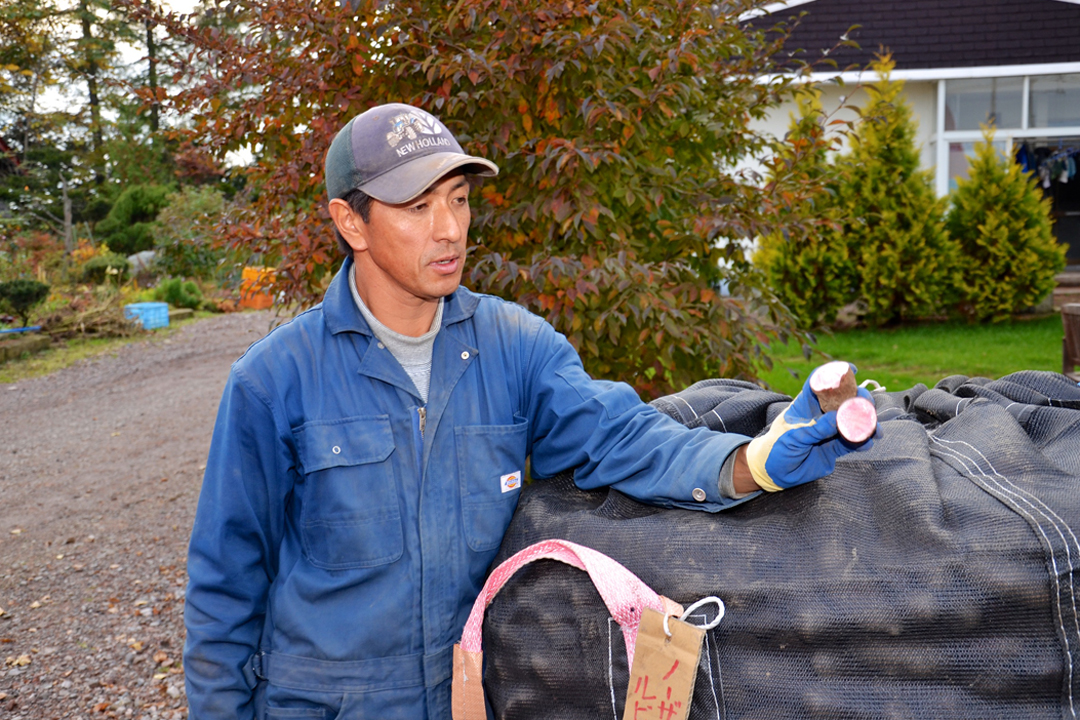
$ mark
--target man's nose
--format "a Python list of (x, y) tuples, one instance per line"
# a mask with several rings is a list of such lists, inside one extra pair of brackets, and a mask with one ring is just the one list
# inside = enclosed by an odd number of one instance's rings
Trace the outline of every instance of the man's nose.
[(432, 222), (433, 222), (433, 238), (437, 241), (458, 242), (462, 240), (463, 231), (457, 215), (451, 205), (451, 200), (439, 200), (434, 203)]

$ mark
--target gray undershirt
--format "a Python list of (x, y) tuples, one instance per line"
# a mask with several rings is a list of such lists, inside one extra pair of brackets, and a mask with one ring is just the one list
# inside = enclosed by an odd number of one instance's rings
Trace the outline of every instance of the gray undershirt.
[(395, 358), (410, 377), (423, 402), (427, 403), (430, 379), (434, 338), (440, 330), (444, 301), (441, 297), (430, 330), (422, 336), (414, 337), (401, 334), (387, 327), (376, 318), (367, 307), (358, 293), (354, 273), (349, 272), (349, 281), (351, 292), (355, 303), (371, 328), (374, 335)]

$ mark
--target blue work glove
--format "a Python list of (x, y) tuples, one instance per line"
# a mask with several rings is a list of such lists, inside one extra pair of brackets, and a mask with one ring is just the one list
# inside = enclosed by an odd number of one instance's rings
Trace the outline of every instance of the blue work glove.
[[(765, 491), (777, 491), (816, 480), (833, 472), (837, 459), (853, 451), (868, 450), (881, 435), (880, 423), (872, 437), (862, 443), (854, 444), (838, 435), (836, 412), (823, 413), (820, 405), (810, 386), (809, 376), (797, 397), (772, 424), (766, 434), (756, 438), (747, 446), (746, 457), (749, 468), (755, 482)], [(857, 389), (859, 395), (873, 402), (870, 392), (864, 388)]]

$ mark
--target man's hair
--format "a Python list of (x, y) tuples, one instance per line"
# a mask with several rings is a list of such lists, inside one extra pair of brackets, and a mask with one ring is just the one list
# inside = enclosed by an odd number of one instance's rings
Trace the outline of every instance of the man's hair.
[[(370, 214), (372, 198), (360, 190), (354, 188), (344, 195), (341, 199), (347, 202), (353, 211), (360, 216), (366, 224), (370, 221)], [(334, 231), (339, 248), (344, 256), (348, 257), (352, 255), (352, 248), (343, 237), (335, 224)]]

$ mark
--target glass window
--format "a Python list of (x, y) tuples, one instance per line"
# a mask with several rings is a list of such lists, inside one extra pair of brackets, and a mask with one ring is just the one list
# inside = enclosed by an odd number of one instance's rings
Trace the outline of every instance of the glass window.
[(1080, 74), (1057, 75), (1032, 77), (1030, 81), (1031, 94), (1030, 101), (1030, 127), (1045, 128), (1071, 126), (1080, 126)]
[(952, 80), (946, 81), (946, 105), (945, 130), (978, 130), (981, 124), (993, 123), (999, 128), (1021, 128), (1022, 112), (1023, 78), (999, 78)]
[[(949, 160), (948, 164), (949, 180), (949, 188), (950, 192), (957, 188), (959, 179), (965, 179), (969, 178), (970, 160), (974, 155), (976, 142), (949, 142)], [(1004, 141), (995, 141), (992, 145), (1003, 155), (1006, 151), (1006, 145)]]

